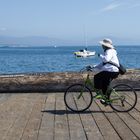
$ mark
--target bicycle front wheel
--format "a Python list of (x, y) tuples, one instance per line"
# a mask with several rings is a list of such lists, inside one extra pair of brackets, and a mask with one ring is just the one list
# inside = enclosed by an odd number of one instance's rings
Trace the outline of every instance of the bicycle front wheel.
[(135, 91), (131, 86), (124, 84), (119, 84), (115, 86), (114, 85), (112, 92), (111, 92), (109, 97), (110, 101), (110, 104), (111, 108), (119, 112), (127, 112), (133, 109), (135, 106), (137, 102), (137, 95)]
[(88, 109), (90, 106), (92, 102), (92, 94), (91, 90), (87, 87), (81, 84), (75, 84), (73, 85), (72, 85), (68, 88), (67, 89), (64, 95), (64, 101), (66, 105), (71, 111), (78, 112), (82, 112)]

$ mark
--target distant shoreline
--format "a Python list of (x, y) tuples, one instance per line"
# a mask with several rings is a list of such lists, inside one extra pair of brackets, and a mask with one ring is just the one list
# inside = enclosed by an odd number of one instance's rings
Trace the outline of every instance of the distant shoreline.
[[(0, 48), (31, 48), (44, 47), (42, 48), (49, 47), (55, 47), (53, 48), (62, 47), (81, 47), (85, 48), (85, 46), (86, 45), (59, 45), (56, 47), (52, 45), (53, 46), (43, 45), (14, 45), (16, 46), (12, 45), (9, 45), (5, 46), (0, 46)], [(140, 47), (140, 45), (114, 45), (117, 47), (124, 47), (131, 46), (136, 47)], [(100, 45), (90, 45), (86, 46), (87, 47), (95, 47), (99, 46), (100, 48)]]

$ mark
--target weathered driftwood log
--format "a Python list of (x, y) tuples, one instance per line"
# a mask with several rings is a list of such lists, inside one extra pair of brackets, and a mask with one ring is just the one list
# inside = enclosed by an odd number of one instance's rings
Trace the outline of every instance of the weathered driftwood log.
[[(0, 75), (0, 92), (64, 92), (66, 88), (72, 84), (77, 83), (83, 83), (84, 80), (83, 75), (77, 72), (64, 72), (62, 73), (41, 73), (27, 74), (23, 74), (5, 75)], [(136, 89), (140, 89), (140, 70), (135, 70), (129, 69), (125, 75), (121, 75), (116, 79), (113, 82), (112, 80), (112, 85), (119, 83), (125, 83), (130, 85)], [(95, 73), (92, 72), (90, 75), (92, 80)]]

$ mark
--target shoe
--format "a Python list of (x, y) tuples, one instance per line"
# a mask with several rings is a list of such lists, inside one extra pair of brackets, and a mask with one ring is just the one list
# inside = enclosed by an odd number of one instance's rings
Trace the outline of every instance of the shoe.
[(109, 105), (110, 104), (103, 99), (101, 99), (100, 102), (102, 104), (105, 106)]

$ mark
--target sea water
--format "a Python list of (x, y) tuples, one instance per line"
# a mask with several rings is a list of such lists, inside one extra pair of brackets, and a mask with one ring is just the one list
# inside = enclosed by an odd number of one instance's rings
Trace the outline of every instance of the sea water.
[[(0, 50), (0, 74), (7, 74), (24, 73), (45, 72), (57, 72), (74, 71), (78, 71), (84, 67), (84, 66), (91, 65), (95, 65), (101, 62), (101, 60), (97, 55), (90, 57), (82, 58), (78, 58), (74, 56), (73, 52), (86, 48), (83, 46), (67, 46), (49, 47), (45, 46), (47, 47), (1, 47)], [(116, 49), (118, 53), (118, 56), (122, 64), (123, 64), (128, 68), (134, 68), (139, 69), (140, 67), (140, 46), (117, 46)], [(96, 53), (103, 53), (102, 47), (98, 46), (88, 46), (87, 49), (91, 51), (96, 51)]]

